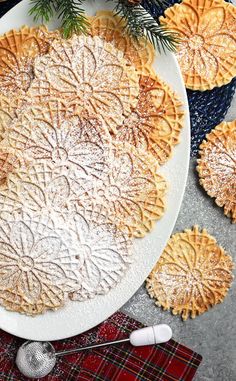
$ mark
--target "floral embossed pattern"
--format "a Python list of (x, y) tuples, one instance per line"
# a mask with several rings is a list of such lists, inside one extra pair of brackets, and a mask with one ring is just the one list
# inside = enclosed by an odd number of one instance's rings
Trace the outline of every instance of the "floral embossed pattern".
[(91, 175), (97, 177), (102, 176), (103, 172), (107, 170), (106, 157), (108, 154), (110, 140), (110, 136), (107, 129), (103, 127), (101, 122), (95, 116), (81, 115), (77, 114), (73, 105), (69, 109), (61, 102), (55, 101), (51, 101), (41, 106), (31, 108), (27, 110), (17, 119), (14, 122), (6, 135), (7, 144), (14, 150), (32, 163), (32, 160), (37, 161), (47, 161), (55, 166), (60, 166), (75, 172), (75, 176), (78, 178)]
[(79, 283), (81, 262), (78, 256), (78, 250), (72, 237), (68, 237), (68, 231), (64, 234), (61, 228), (57, 234), (54, 226), (50, 227), (49, 219), (36, 219), (32, 220), (28, 215), (17, 215), (12, 217), (10, 221), (1, 220), (0, 229), (0, 260), (1, 264), (0, 273), (1, 277), (0, 292), (0, 299), (2, 304), (8, 309), (32, 315), (40, 313), (47, 309), (54, 309), (59, 307), (63, 304), (68, 292), (71, 290)]
[(48, 32), (45, 27), (31, 28), (24, 26), (18, 31), (12, 30), (0, 37), (0, 80), (1, 92), (6, 96), (11, 98), (25, 93), (29, 87), (33, 77), (33, 65), (35, 57), (42, 54), (45, 54), (49, 48), (49, 44), (54, 38), (59, 36), (58, 32)]
[(139, 91), (138, 76), (133, 66), (129, 66), (127, 61), (123, 58), (123, 53), (110, 44), (98, 37), (73, 36), (69, 41), (54, 42), (51, 46), (50, 53), (41, 58), (36, 60), (35, 73), (36, 77), (32, 84), (28, 94), (35, 101), (40, 100), (44, 101), (51, 97), (61, 98), (68, 102), (77, 102), (79, 112), (84, 110), (89, 113), (93, 113), (100, 117), (109, 130), (116, 131), (116, 127), (122, 123), (126, 115), (129, 114), (131, 106), (135, 107)]
[(233, 222), (236, 223), (236, 121), (228, 123), (224, 122), (219, 125), (206, 136), (207, 140), (202, 143), (200, 147), (200, 158), (198, 161), (198, 165), (197, 169), (200, 177), (200, 183), (211, 197), (214, 197), (217, 205), (224, 208), (224, 212), (226, 216), (231, 217)]
[(181, 314), (184, 321), (191, 315), (192, 319), (203, 313), (216, 304), (222, 302), (230, 286), (233, 279), (232, 271), (233, 265), (231, 257), (217, 244), (215, 239), (207, 233), (204, 228), (201, 233), (196, 225), (192, 230), (185, 230), (185, 232), (176, 234), (171, 237), (160, 259), (149, 276), (146, 286), (150, 296), (156, 299), (156, 304), (166, 309), (172, 309), (172, 314)]
[(202, 0), (198, 1), (194, 0), (185, 0), (180, 4), (175, 5), (165, 11), (165, 17), (161, 17), (160, 21), (179, 33), (181, 38), (181, 42), (178, 48), (177, 56), (185, 82), (187, 88), (195, 90), (206, 90), (229, 83), (236, 74), (236, 67), (235, 63), (236, 57), (236, 10), (235, 6), (222, 0)]
[(67, 215), (69, 209), (71, 193), (70, 183), (68, 179), (68, 171), (66, 171), (61, 167), (55, 167), (48, 162), (41, 162), (39, 161), (26, 168), (23, 167), (10, 176), (9, 188), (12, 192), (15, 188), (16, 195), (15, 199), (11, 196), (9, 196), (9, 200), (5, 207), (3, 204), (3, 210), (1, 211), (7, 212), (7, 207), (11, 201), (14, 206), (13, 209), (18, 210), (25, 210), (33, 215), (38, 215), (42, 214), (51, 215), (51, 218), (55, 213), (58, 218)]
[(127, 231), (136, 237), (141, 237), (147, 234), (152, 228), (155, 221), (159, 219), (163, 215), (165, 208), (165, 204), (166, 182), (162, 176), (156, 173), (157, 168), (157, 164), (153, 157), (142, 151), (140, 152), (128, 144), (115, 144), (111, 151), (109, 160), (109, 171), (106, 177), (102, 180), (87, 182), (82, 186), (83, 183), (75, 184), (75, 189), (80, 192), (77, 195), (79, 205), (88, 213), (91, 211), (91, 218), (99, 219), (114, 223), (123, 230)]
[(139, 39), (138, 43), (128, 35), (129, 34), (124, 33), (124, 23), (121, 18), (110, 11), (98, 11), (95, 17), (90, 17), (90, 21), (91, 27), (89, 31), (93, 36), (100, 36), (108, 42), (113, 43), (115, 47), (123, 52), (126, 59), (132, 63), (140, 74), (149, 74), (153, 72), (152, 65), (154, 61), (155, 52), (152, 44), (151, 44), (145, 39)]
[(179, 142), (179, 136), (183, 123), (183, 112), (181, 108), (181, 103), (174, 92), (156, 76), (149, 77), (145, 76), (140, 76), (140, 93), (137, 106), (125, 120), (122, 126), (120, 126), (118, 132), (115, 137), (118, 141), (122, 141), (127, 142), (137, 147), (148, 151), (158, 160), (159, 164), (164, 164), (168, 159), (172, 152), (172, 147)]
[(131, 262), (130, 255), (131, 242), (128, 236), (117, 229), (115, 225), (111, 224), (105, 223), (99, 225), (89, 222), (77, 213), (74, 221), (74, 225), (80, 240), (79, 248), (80, 258), (82, 262), (81, 275), (82, 279), (79, 289), (69, 295), (72, 300), (82, 300), (93, 297), (98, 294), (105, 294), (118, 283), (123, 276), (128, 266)]

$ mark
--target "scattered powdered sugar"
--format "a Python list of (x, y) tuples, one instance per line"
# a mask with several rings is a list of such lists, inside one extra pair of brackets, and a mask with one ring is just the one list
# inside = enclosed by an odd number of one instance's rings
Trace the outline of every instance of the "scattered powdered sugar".
[(35, 78), (29, 90), (28, 95), (33, 101), (44, 101), (52, 97), (63, 99), (68, 103), (75, 101), (80, 111), (85, 110), (89, 113), (98, 115), (103, 121), (108, 129), (115, 132), (117, 126), (122, 124), (125, 116), (129, 114), (131, 110), (131, 106), (135, 107), (137, 103), (137, 99), (139, 92), (139, 78), (134, 67), (128, 66), (128, 62), (124, 58), (122, 52), (118, 50), (112, 45), (98, 37), (82, 36), (75, 36), (67, 41), (55, 41), (51, 47), (50, 53), (36, 60), (35, 71)]
[(3, 131), (0, 152), (0, 164), (2, 171), (2, 185), (0, 191), (0, 235), (2, 247), (0, 277), (0, 301), (7, 309), (33, 315), (62, 307), (68, 299), (83, 300), (106, 293), (120, 281), (131, 263), (132, 236), (140, 237), (150, 231), (155, 221), (163, 215), (166, 184), (164, 178), (157, 174), (157, 161), (147, 153), (129, 145), (112, 141), (111, 137), (138, 102), (139, 88), (139, 77), (135, 69), (114, 46), (97, 37), (74, 36), (69, 41), (57, 40), (52, 43), (49, 53), (35, 60), (35, 77), (31, 83), (22, 107), (17, 112), (17, 118), (9, 110), (9, 118), (0, 116)]
[(217, 205), (224, 207), (224, 211), (227, 216), (231, 216), (234, 223), (236, 220), (236, 142), (236, 121), (227, 123), (223, 122), (207, 135), (207, 140), (202, 143), (200, 147), (200, 158), (198, 161), (198, 170), (200, 178), (200, 183), (211, 197), (215, 197)]
[(236, 43), (235, 39), (236, 11), (234, 5), (229, 3), (216, 0), (208, 2), (204, 0), (197, 2), (190, 0), (184, 0), (181, 4), (177, 4), (165, 11), (165, 17), (161, 17), (159, 21), (180, 34), (181, 42), (178, 47), (177, 56), (185, 82), (187, 88), (195, 90), (207, 90), (230, 82), (236, 74), (236, 69), (234, 64), (236, 56)]

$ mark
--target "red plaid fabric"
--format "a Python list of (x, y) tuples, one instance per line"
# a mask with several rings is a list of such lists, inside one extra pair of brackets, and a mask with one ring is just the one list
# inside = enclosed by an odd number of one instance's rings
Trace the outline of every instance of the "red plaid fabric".
[[(110, 347), (106, 347), (95, 350), (89, 350), (76, 354), (59, 358), (53, 372), (41, 380), (48, 381), (161, 381), (191, 381), (201, 361), (202, 357), (190, 349), (170, 339), (168, 343), (156, 346), (136, 347), (132, 347), (129, 343), (125, 343)], [(107, 320), (93, 329), (81, 335), (62, 341), (54, 342), (55, 349), (58, 351), (106, 341), (125, 338), (134, 330), (142, 327), (142, 324), (129, 317), (121, 312), (117, 312)], [(23, 341), (0, 330), (0, 381), (28, 381), (30, 380), (21, 375), (15, 365), (15, 359), (16, 351)]]

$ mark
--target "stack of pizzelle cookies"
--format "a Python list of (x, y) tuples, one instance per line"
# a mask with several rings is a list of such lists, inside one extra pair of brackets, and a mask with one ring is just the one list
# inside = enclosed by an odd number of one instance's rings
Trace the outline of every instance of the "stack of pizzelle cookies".
[(1, 167), (0, 198), (0, 238), (1, 242), (0, 259), (0, 303), (10, 310), (32, 315), (62, 307), (68, 299), (81, 301), (106, 293), (118, 283), (124, 275), (131, 262), (132, 238), (145, 236), (165, 212), (166, 182), (158, 168), (170, 158), (174, 146), (178, 143), (183, 121), (182, 105), (176, 94), (155, 74), (152, 66), (155, 56), (153, 46), (143, 39), (138, 43), (125, 34), (120, 19), (110, 12), (99, 12), (96, 16), (90, 18), (91, 27), (89, 36), (75, 35), (68, 40), (63, 40), (58, 31), (50, 32), (44, 27), (34, 28), (23, 27), (18, 31), (11, 31), (0, 38), (0, 81), (2, 92), (0, 99), (0, 163)]

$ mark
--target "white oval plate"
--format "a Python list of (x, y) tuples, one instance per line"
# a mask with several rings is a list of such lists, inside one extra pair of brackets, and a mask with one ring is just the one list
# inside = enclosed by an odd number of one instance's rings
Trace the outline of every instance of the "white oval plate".
[[(178, 64), (174, 55), (169, 53), (157, 55), (154, 66), (157, 72), (178, 94), (184, 104), (185, 116), (184, 128), (181, 133), (181, 143), (176, 147), (172, 159), (160, 169), (167, 179), (169, 184), (169, 190), (167, 200), (167, 210), (163, 218), (157, 222), (155, 228), (145, 238), (135, 240), (134, 262), (120, 283), (105, 296), (99, 296), (92, 300), (81, 302), (70, 302), (63, 308), (57, 311), (49, 311), (42, 315), (34, 317), (30, 317), (16, 313), (10, 312), (0, 307), (0, 327), (7, 332), (26, 339), (35, 340), (59, 340), (81, 333), (95, 326), (107, 318), (127, 302), (142, 284), (148, 275), (161, 254), (171, 233), (178, 215), (184, 193), (188, 171), (190, 144), (190, 128), (188, 104), (185, 88)], [(16, 6), (0, 19), (0, 35), (13, 28), (18, 28), (24, 24), (36, 25), (28, 15), (29, 5), (29, 0), (24, 0)], [(107, 3), (106, 0), (86, 0), (86, 12), (92, 16), (98, 9), (111, 9), (111, 3)], [(58, 26), (56, 19), (49, 27), (54, 28)]]

